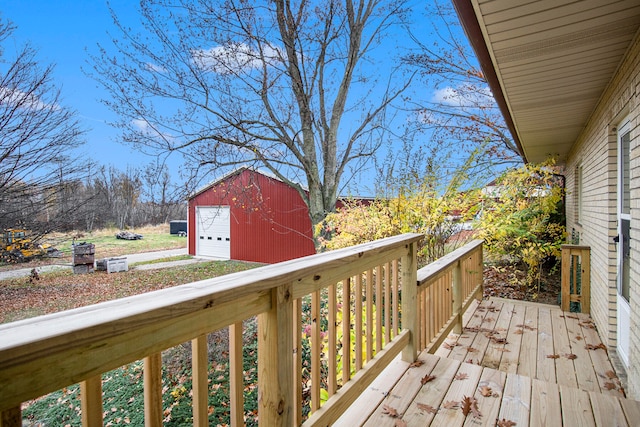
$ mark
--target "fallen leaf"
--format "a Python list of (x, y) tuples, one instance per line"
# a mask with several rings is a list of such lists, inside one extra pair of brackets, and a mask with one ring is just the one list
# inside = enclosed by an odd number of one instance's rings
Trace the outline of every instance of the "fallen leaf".
[(510, 352), (510, 350), (506, 348), (502, 347), (503, 348), (493, 348), (497, 351), (502, 352)]
[(514, 331), (514, 334), (521, 335), (519, 334), (523, 334), (523, 329), (518, 329)]
[(447, 401), (443, 403), (442, 407), (446, 409), (456, 409), (459, 407), (460, 403), (461, 402), (453, 401)]
[(465, 349), (469, 352), (474, 353), (472, 352), (477, 352), (478, 350), (472, 347), (468, 347)]
[(615, 372), (611, 370), (609, 370), (605, 372), (605, 376), (611, 379), (613, 379), (617, 378), (617, 376)]
[(588, 344), (586, 344), (585, 348), (588, 350), (593, 350), (602, 349), (606, 352), (607, 352), (607, 348), (606, 347), (603, 343), (599, 343), (598, 345)]
[(394, 422), (394, 427), (407, 427), (407, 422), (403, 420), (399, 419)]
[(492, 397), (494, 394), (491, 388), (485, 385), (486, 386), (482, 386), (479, 390), (481, 395), (485, 397)]
[(514, 421), (508, 420), (503, 418), (502, 420), (497, 420), (497, 422), (496, 426), (499, 427), (511, 427), (516, 426), (516, 423)]
[(561, 356), (557, 354), (549, 354), (551, 355), (547, 355), (546, 358), (555, 359), (557, 359)]
[(474, 418), (481, 418), (481, 413), (480, 413), (477, 405), (477, 401), (474, 397), (470, 397), (464, 396), (461, 403), (461, 408), (464, 415), (467, 416), (471, 413)]
[(438, 409), (439, 408), (434, 408), (433, 406), (426, 404), (421, 403), (417, 403), (417, 408), (428, 413), (435, 414), (437, 413)]
[(452, 350), (454, 348), (455, 344), (451, 344), (447, 342), (445, 342), (444, 341), (443, 346), (445, 349)]
[(574, 360), (577, 358), (577, 355), (572, 353), (570, 354), (565, 354), (565, 356), (567, 359)]
[(579, 341), (583, 339), (583, 337), (579, 335), (578, 335), (574, 338)]
[(397, 418), (400, 416), (399, 415), (396, 409), (388, 405), (383, 405), (382, 412), (384, 414), (389, 416), (393, 418)]
[(612, 382), (605, 382), (604, 384), (604, 388), (607, 390), (613, 390), (617, 389), (617, 385)]
[(419, 359), (409, 365), (409, 368), (413, 368), (422, 366), (424, 363), (425, 362)]
[(437, 377), (427, 374), (421, 380), (421, 384), (424, 385), (429, 382), (435, 379)]
[(494, 343), (499, 344), (508, 344), (506, 338), (491, 337), (491, 339)]
[(459, 373), (453, 378), (456, 380), (464, 380), (468, 378), (468, 374), (464, 373)]

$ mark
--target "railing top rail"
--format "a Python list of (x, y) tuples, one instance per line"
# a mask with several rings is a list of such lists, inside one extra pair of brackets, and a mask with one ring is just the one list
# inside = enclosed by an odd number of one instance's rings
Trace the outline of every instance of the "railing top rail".
[(347, 248), (314, 255), (264, 267), (151, 292), (24, 320), (0, 325), (0, 366), (11, 359), (15, 360), (17, 348), (52, 338), (57, 340), (64, 335), (73, 335), (73, 343), (95, 339), (93, 328), (100, 327), (100, 338), (104, 340), (105, 334), (116, 336), (124, 330), (131, 330), (133, 322), (139, 327), (163, 319), (180, 317), (232, 301), (237, 301), (248, 295), (265, 291), (285, 283), (295, 283), (311, 276), (319, 276), (323, 271), (347, 264), (353, 260), (376, 254), (390, 247), (409, 245), (423, 237), (419, 234), (409, 233)]
[(446, 271), (454, 266), (456, 262), (468, 255), (483, 245), (483, 240), (477, 239), (450, 253), (422, 268), (418, 270), (417, 275), (418, 286), (420, 286), (439, 277)]

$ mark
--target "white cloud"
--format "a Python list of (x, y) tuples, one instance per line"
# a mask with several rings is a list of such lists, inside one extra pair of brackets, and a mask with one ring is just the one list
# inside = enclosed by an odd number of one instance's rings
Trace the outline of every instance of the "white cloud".
[(147, 69), (151, 71), (163, 74), (166, 73), (166, 69), (156, 64), (151, 63), (147, 63), (146, 66)]
[(268, 46), (263, 48), (262, 54), (258, 51), (243, 43), (233, 43), (225, 46), (218, 46), (208, 49), (196, 50), (192, 51), (192, 56), (195, 63), (199, 68), (215, 72), (221, 74), (226, 74), (244, 71), (261, 67), (264, 60), (268, 64), (275, 63), (280, 56), (278, 49)]
[(493, 96), (488, 86), (483, 87), (477, 90), (462, 86), (457, 88), (449, 86), (435, 91), (432, 97), (432, 102), (444, 104), (459, 107), (476, 107), (481, 105), (485, 105), (489, 102), (493, 102)]
[(35, 95), (26, 93), (17, 89), (12, 89), (4, 87), (0, 87), (0, 104), (7, 104), (14, 107), (31, 110), (59, 109), (57, 105), (45, 103)]
[(160, 132), (155, 128), (147, 121), (141, 118), (132, 120), (132, 125), (145, 135), (152, 138), (155, 138), (167, 141), (171, 141), (175, 138), (172, 135), (165, 133)]

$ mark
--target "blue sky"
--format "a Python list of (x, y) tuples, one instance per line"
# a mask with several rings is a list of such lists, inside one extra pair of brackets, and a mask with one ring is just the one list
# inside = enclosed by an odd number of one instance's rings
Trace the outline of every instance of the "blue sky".
[[(62, 91), (63, 104), (76, 110), (79, 120), (84, 128), (89, 130), (86, 136), (86, 145), (80, 150), (83, 154), (105, 165), (112, 164), (125, 171), (127, 164), (136, 167), (150, 163), (153, 158), (136, 153), (131, 147), (118, 143), (118, 131), (106, 123), (113, 117), (113, 113), (99, 101), (107, 95), (94, 80), (84, 74), (82, 69), (90, 70), (87, 50), (93, 53), (97, 51), (97, 42), (107, 46), (110, 42), (109, 31), (113, 32), (113, 23), (105, 1), (97, 0), (13, 0), (3, 2), (0, 9), (3, 18), (12, 21), (16, 28), (11, 39), (4, 44), (8, 51), (15, 45), (17, 49), (26, 42), (30, 42), (38, 51), (38, 58), (42, 64), (55, 64), (54, 82)], [(117, 0), (110, 3), (122, 18), (136, 18), (135, 2), (124, 0)], [(177, 158), (173, 168), (174, 175), (177, 169)]]
[[(24, 42), (30, 42), (39, 51), (38, 58), (43, 64), (55, 64), (54, 81), (62, 90), (63, 103), (75, 110), (82, 125), (87, 130), (86, 145), (81, 149), (84, 155), (104, 165), (113, 165), (124, 171), (128, 165), (139, 168), (152, 162), (154, 158), (137, 153), (129, 146), (118, 142), (119, 132), (106, 123), (115, 120), (114, 114), (99, 101), (109, 96), (99, 84), (81, 70), (91, 70), (88, 52), (96, 54), (98, 43), (113, 51), (110, 34), (120, 35), (114, 26), (105, 0), (13, 0), (3, 2), (0, 9), (3, 18), (12, 21), (17, 28), (13, 34), (13, 38), (3, 45), (10, 50), (13, 42), (18, 49)], [(130, 0), (111, 0), (111, 5), (123, 22), (134, 24), (138, 21), (137, 2)], [(178, 170), (183, 160), (180, 155), (173, 155), (169, 162), (174, 180), (178, 181)], [(356, 184), (361, 195), (372, 195), (370, 185)], [(421, 22), (422, 27), (413, 29), (424, 36), (428, 31), (429, 23)], [(425, 97), (434, 99), (441, 93), (447, 94), (445, 87), (444, 92), (422, 93)], [(422, 2), (415, 3), (422, 8)]]

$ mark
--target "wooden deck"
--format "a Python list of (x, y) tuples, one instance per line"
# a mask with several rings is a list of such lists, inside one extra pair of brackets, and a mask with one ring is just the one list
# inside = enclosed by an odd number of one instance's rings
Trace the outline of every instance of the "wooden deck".
[(471, 308), (466, 317), (466, 326), (461, 335), (451, 335), (434, 354), (422, 353), (418, 362), (412, 366), (398, 360), (369, 388), (336, 425), (393, 426), (472, 426), (481, 425), (518, 426), (634, 426), (640, 419), (640, 402), (624, 399), (624, 391), (608, 357), (606, 347), (602, 344), (588, 315), (562, 312), (558, 307), (504, 300), (486, 300)]

